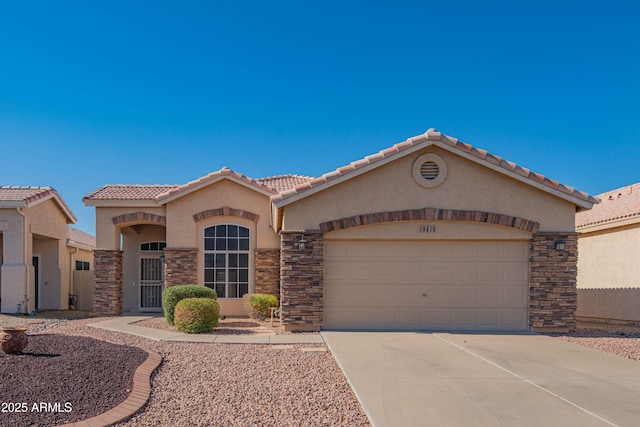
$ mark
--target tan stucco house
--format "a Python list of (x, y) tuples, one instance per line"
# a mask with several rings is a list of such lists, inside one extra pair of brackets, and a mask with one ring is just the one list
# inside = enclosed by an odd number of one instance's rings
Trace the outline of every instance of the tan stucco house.
[(85, 205), (96, 207), (96, 234), (94, 311), (105, 314), (161, 309), (159, 300), (162, 287), (195, 282), (217, 290), (223, 315), (244, 314), (240, 297), (247, 292), (269, 292), (280, 297), (282, 319), (288, 329), (340, 329), (521, 330), (574, 327), (575, 323), (576, 291), (576, 235), (574, 223), (576, 210), (590, 209), (595, 201), (592, 197), (432, 129), (415, 137), (317, 178), (290, 175), (253, 179), (226, 168), (183, 185), (107, 185), (84, 197)]
[[(56, 190), (49, 187), (26, 187), (0, 186), (0, 312), (5, 313), (29, 313), (37, 309), (59, 309), (78, 308), (82, 302), (88, 308), (87, 299), (91, 291), (93, 279), (92, 275), (93, 253), (95, 238), (68, 225), (76, 222), (76, 218)], [(84, 301), (78, 301), (78, 294), (84, 295)]]
[(578, 232), (579, 251), (577, 284), (578, 290), (578, 305), (577, 316), (586, 320), (605, 320), (609, 321), (640, 324), (640, 182), (595, 196), (600, 201), (589, 211), (576, 213), (576, 228)]

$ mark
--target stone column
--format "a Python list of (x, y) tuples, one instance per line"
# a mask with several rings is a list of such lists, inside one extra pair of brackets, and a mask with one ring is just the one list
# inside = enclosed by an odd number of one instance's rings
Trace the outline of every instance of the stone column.
[(95, 315), (114, 316), (122, 315), (122, 251), (118, 250), (104, 250), (96, 249), (94, 252), (94, 272), (95, 276), (93, 302), (93, 311)]
[(255, 293), (266, 294), (270, 294), (280, 298), (280, 249), (255, 249)]
[[(281, 231), (281, 259), (280, 263), (281, 269), (281, 312), (282, 320), (286, 330), (320, 330), (323, 320), (323, 234), (319, 231)], [(300, 251), (299, 242), (303, 234), (306, 241), (306, 249)]]
[[(531, 243), (530, 262), (530, 325), (533, 330), (541, 331), (548, 330), (573, 330), (576, 326), (575, 314), (577, 305), (576, 277), (577, 271), (577, 233), (554, 233), (542, 232), (533, 235)], [(563, 240), (565, 244), (565, 249), (561, 251), (555, 249), (556, 240)]]
[(165, 256), (165, 274), (164, 279), (165, 281), (164, 288), (179, 285), (192, 285), (197, 284), (197, 260), (198, 250), (195, 248), (165, 248), (164, 252)]

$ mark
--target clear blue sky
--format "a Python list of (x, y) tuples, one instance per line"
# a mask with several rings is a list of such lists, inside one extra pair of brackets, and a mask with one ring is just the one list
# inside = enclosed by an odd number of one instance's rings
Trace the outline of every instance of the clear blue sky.
[(79, 219), (77, 227), (93, 233), (94, 210), (83, 205), (81, 197), (107, 183), (181, 184), (226, 166), (255, 178), (287, 172), (316, 176), (434, 128), (593, 195), (640, 181), (640, 3), (629, 1), (501, 1), (268, 1), (56, 1), (4, 2), (0, 11), (0, 185), (39, 185), (56, 187)]

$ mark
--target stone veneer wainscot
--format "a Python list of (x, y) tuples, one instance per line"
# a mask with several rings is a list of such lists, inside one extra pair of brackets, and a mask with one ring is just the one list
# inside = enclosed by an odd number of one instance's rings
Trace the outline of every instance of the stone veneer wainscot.
[[(576, 277), (577, 273), (577, 233), (552, 233), (542, 232), (534, 235), (531, 241), (530, 266), (530, 325), (533, 330), (574, 330), (576, 326), (575, 314), (577, 305)], [(559, 251), (555, 249), (555, 243), (558, 239), (565, 241), (565, 251)]]
[[(322, 231), (281, 231), (281, 238), (281, 312), (282, 320), (285, 330), (318, 330), (322, 327), (323, 317), (323, 255), (324, 245)], [(306, 250), (300, 250), (298, 244), (303, 235), (306, 242)]]
[(118, 250), (102, 250), (96, 249), (94, 252), (94, 269), (95, 275), (93, 301), (93, 310), (94, 314), (104, 316), (117, 316), (122, 314), (122, 251)]
[(255, 293), (264, 294), (270, 294), (280, 298), (280, 249), (255, 249)]
[(165, 248), (164, 252), (165, 258), (165, 288), (171, 286), (193, 284), (197, 284), (197, 256), (198, 252), (196, 248)]

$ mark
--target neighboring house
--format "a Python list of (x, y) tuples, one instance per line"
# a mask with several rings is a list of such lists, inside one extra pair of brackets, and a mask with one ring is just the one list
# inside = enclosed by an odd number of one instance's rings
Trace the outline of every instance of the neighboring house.
[(124, 311), (159, 310), (161, 287), (190, 283), (208, 286), (217, 290), (223, 315), (244, 314), (241, 298), (245, 292), (265, 292), (280, 296), (282, 320), (287, 329), (397, 329), (492, 330), (565, 329), (575, 327), (576, 234), (574, 224), (576, 210), (591, 208), (596, 199), (432, 129), (423, 134), (317, 178), (290, 175), (252, 179), (226, 168), (183, 185), (107, 185), (84, 197), (85, 205), (96, 207), (96, 234), (94, 311), (115, 316)]
[(640, 183), (632, 185), (598, 195), (599, 203), (593, 206), (591, 211), (579, 212), (576, 216), (576, 228), (579, 233), (578, 283), (578, 304), (577, 317), (622, 322), (640, 323)]
[[(91, 288), (92, 279), (93, 249), (96, 243), (93, 237), (67, 225), (76, 222), (76, 218), (56, 190), (49, 187), (18, 187), (0, 186), (0, 312), (5, 313), (28, 313), (36, 309), (68, 309), (70, 304), (76, 302), (72, 297), (75, 292)], [(90, 273), (76, 274), (78, 261), (81, 269)]]

